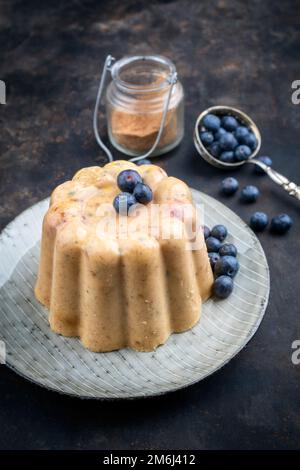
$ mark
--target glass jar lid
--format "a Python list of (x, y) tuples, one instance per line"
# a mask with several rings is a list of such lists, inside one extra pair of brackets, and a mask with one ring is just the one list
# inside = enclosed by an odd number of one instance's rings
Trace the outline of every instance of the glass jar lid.
[(127, 56), (114, 63), (111, 69), (111, 76), (117, 87), (136, 93), (155, 92), (163, 91), (169, 87), (172, 78), (176, 72), (176, 68), (172, 61), (162, 56), (156, 55), (147, 55), (143, 56)]

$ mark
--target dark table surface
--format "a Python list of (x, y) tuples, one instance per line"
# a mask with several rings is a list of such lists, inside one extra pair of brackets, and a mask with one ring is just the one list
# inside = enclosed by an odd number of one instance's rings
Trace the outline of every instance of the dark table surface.
[[(275, 168), (300, 184), (299, 141), (300, 107), (291, 103), (291, 82), (299, 78), (300, 18), (298, 1), (184, 1), (101, 1), (45, 2), (38, 1), (0, 0), (0, 27), (1, 49), (0, 76), (7, 84), (7, 104), (0, 106), (1, 137), (0, 144), (0, 229), (24, 209), (49, 195), (49, 191), (83, 166), (103, 164), (104, 158), (93, 137), (91, 120), (99, 75), (106, 54), (110, 53), (119, 58), (128, 53), (160, 53), (174, 60), (186, 92), (186, 135), (179, 148), (157, 161), (172, 175), (182, 178), (192, 186), (220, 199), (219, 184), (224, 174), (202, 161), (194, 149), (192, 139), (193, 126), (198, 113), (210, 105), (219, 104), (235, 105), (252, 115), (262, 132), (262, 153), (272, 155)], [(291, 343), (300, 337), (299, 283), (300, 275), (299, 203), (285, 194), (266, 177), (257, 177), (250, 166), (236, 173), (242, 187), (247, 183), (257, 184), (263, 193), (256, 206), (243, 206), (236, 197), (222, 201), (247, 221), (254, 210), (265, 210), (270, 216), (286, 211), (294, 220), (294, 227), (286, 237), (272, 236), (267, 232), (259, 236), (269, 261), (271, 276), (271, 294), (265, 317), (258, 332), (245, 349), (224, 368), (209, 378), (187, 389), (159, 398), (126, 402), (83, 401), (56, 394), (29, 383), (4, 366), (0, 366), (0, 449), (137, 449), (141, 448), (260, 449), (300, 448), (300, 366), (293, 365)]]

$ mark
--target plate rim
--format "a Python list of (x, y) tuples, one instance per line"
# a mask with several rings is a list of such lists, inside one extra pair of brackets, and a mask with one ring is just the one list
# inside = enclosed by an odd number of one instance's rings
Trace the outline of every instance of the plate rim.
[[(50, 387), (28, 376), (11, 364), (6, 361), (4, 365), (24, 379), (46, 390), (57, 393), (61, 395), (83, 400), (117, 401), (124, 400), (135, 400), (159, 397), (164, 396), (170, 393), (183, 390), (204, 380), (216, 373), (224, 367), (242, 351), (250, 342), (256, 333), (264, 318), (268, 304), (270, 295), (270, 271), (269, 266), (265, 252), (257, 236), (241, 217), (237, 213), (222, 202), (215, 198), (197, 189), (190, 187), (193, 195), (194, 192), (202, 196), (225, 206), (228, 210), (234, 214), (237, 220), (255, 239), (261, 250), (264, 264), (266, 268), (267, 284), (264, 302), (260, 308), (260, 314), (256, 322), (253, 326), (251, 332), (240, 347), (228, 358), (213, 370), (209, 371), (201, 377), (184, 384), (173, 387), (167, 390), (150, 393), (143, 395), (130, 395), (114, 397), (98, 396), (93, 396), (69, 392)], [(21, 212), (2, 229), (0, 233), (0, 242), (6, 233), (13, 226), (17, 219), (24, 215), (27, 211), (29, 212), (35, 206), (49, 200), (48, 196), (27, 208)]]

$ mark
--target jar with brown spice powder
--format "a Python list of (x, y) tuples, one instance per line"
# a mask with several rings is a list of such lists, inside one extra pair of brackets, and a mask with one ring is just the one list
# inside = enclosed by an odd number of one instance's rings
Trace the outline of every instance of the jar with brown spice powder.
[[(184, 130), (184, 97), (183, 88), (179, 80), (172, 81), (176, 73), (175, 65), (165, 57), (155, 55), (151, 56), (129, 56), (115, 62), (110, 69), (112, 79), (106, 90), (106, 103), (107, 123), (109, 139), (115, 148), (130, 156), (139, 156), (148, 152), (153, 146), (159, 136), (159, 140), (152, 155), (160, 155), (176, 147), (183, 138)], [(160, 128), (163, 120), (164, 124), (160, 134)]]

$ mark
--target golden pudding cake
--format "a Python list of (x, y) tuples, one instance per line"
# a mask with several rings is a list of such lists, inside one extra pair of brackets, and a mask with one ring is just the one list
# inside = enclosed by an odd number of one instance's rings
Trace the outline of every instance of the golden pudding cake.
[[(37, 299), (49, 309), (49, 320), (52, 331), (62, 335), (79, 337), (86, 348), (96, 352), (105, 352), (127, 347), (140, 351), (151, 351), (166, 341), (170, 334), (182, 332), (194, 326), (200, 318), (202, 302), (210, 296), (213, 283), (213, 276), (202, 231), (197, 232), (197, 246), (190, 249), (192, 242), (187, 235), (181, 209), (183, 205), (191, 208), (190, 219), (196, 217), (190, 190), (186, 184), (179, 179), (168, 177), (164, 170), (154, 165), (139, 165), (125, 161), (115, 161), (102, 167), (91, 167), (80, 170), (73, 178), (57, 187), (52, 193), (50, 205), (43, 222), (40, 262), (35, 292)], [(119, 173), (128, 169), (137, 171), (144, 182), (152, 191), (152, 201), (138, 208), (132, 215), (118, 214), (112, 202), (120, 192), (117, 181)], [(159, 207), (158, 216), (149, 223), (149, 214), (152, 207)], [(161, 207), (168, 208), (168, 236), (163, 234), (167, 219), (166, 212)], [(180, 228), (183, 236), (175, 236)]]

